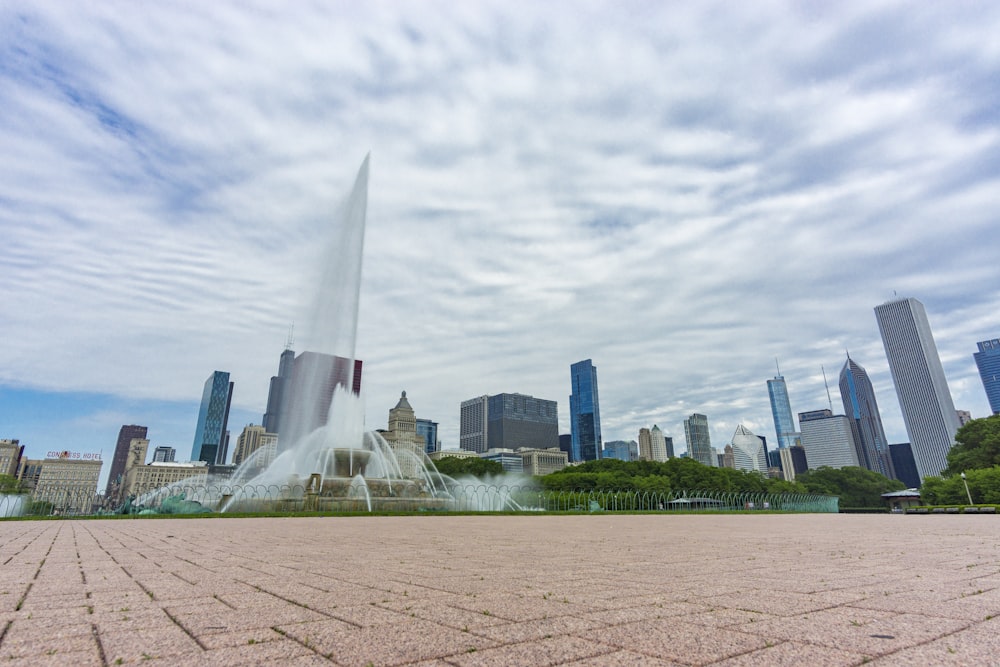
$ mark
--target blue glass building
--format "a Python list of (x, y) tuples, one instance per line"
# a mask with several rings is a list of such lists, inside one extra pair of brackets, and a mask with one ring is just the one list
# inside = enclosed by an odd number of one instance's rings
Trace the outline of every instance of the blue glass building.
[(415, 420), (415, 427), (417, 435), (423, 439), (424, 443), (424, 451), (428, 454), (438, 451), (438, 423), (427, 419), (418, 419)]
[(603, 449), (602, 458), (610, 458), (625, 461), (634, 461), (638, 460), (638, 445), (636, 441), (629, 441), (617, 440), (604, 443)]
[(571, 460), (575, 462), (600, 459), (602, 455), (602, 442), (600, 420), (597, 370), (590, 358), (570, 365), (572, 393), (569, 398), (570, 404), (570, 416), (572, 443), (572, 453)]
[(872, 384), (865, 369), (849, 357), (840, 372), (839, 386), (845, 413), (850, 420), (859, 462), (863, 467), (891, 478), (894, 477), (892, 463), (884, 430)]
[(993, 414), (1000, 414), (1000, 338), (977, 343), (979, 352), (973, 354)]
[(205, 461), (211, 465), (224, 464), (228, 453), (228, 444), (227, 429), (233, 386), (228, 372), (216, 371), (206, 380), (201, 403), (191, 457), (191, 461)]
[(795, 446), (801, 442), (801, 435), (796, 429), (791, 409), (785, 381), (783, 376), (777, 375), (772, 379), (767, 381), (773, 420), (779, 449)]

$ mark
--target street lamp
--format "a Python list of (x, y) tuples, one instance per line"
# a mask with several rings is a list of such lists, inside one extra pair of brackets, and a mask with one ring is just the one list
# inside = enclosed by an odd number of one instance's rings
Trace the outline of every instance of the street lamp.
[(966, 479), (966, 475), (963, 471), (960, 476), (962, 480), (967, 494), (969, 505), (973, 505), (974, 504), (972, 500), (968, 485)]

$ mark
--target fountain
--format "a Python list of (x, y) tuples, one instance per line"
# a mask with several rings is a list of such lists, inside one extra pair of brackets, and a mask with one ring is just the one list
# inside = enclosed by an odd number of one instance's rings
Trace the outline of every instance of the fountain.
[(321, 277), (307, 321), (306, 342), (311, 351), (299, 355), (306, 358), (282, 415), (277, 457), (262, 471), (256, 456), (248, 459), (226, 480), (213, 480), (193, 488), (181, 482), (138, 498), (136, 505), (149, 506), (184, 494), (184, 498), (221, 511), (240, 512), (301, 509), (307, 511), (350, 511), (440, 509), (455, 506), (453, 491), (462, 485), (440, 474), (423, 451), (394, 450), (377, 432), (365, 432), (362, 400), (352, 393), (367, 195), (369, 159), (365, 157), (353, 185), (330, 230), (330, 241), (322, 258)]

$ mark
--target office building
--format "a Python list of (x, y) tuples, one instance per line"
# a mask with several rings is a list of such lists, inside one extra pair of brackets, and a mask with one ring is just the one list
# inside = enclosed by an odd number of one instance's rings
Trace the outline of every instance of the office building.
[(487, 449), (487, 432), (488, 404), (489, 396), (484, 395), (476, 398), (463, 401), (460, 407), (460, 429), (459, 446), (461, 450), (479, 453), (484, 453)]
[(651, 432), (649, 428), (641, 427), (638, 434), (638, 446), (639, 460), (644, 461), (652, 461), (652, 451)]
[(362, 360), (352, 360), (342, 357), (305, 350), (293, 359), (291, 372), (287, 380), (281, 383), (281, 393), (277, 431), (279, 453), (293, 447), (298, 441), (317, 429), (327, 424), (331, 404), (337, 387), (346, 392), (347, 388), (355, 395), (360, 395), (363, 365)]
[(572, 445), (572, 461), (577, 462), (597, 459), (601, 458), (602, 445), (597, 374), (597, 368), (592, 364), (592, 360), (588, 359), (570, 365), (572, 393), (569, 398)]
[(534, 448), (520, 448), (517, 453), (522, 456), (522, 473), (534, 476), (543, 476), (565, 468), (569, 462), (567, 454), (557, 448), (540, 449)]
[(515, 450), (525, 447), (544, 449), (555, 447), (560, 448), (556, 402), (518, 393), (504, 393), (490, 396), (483, 396), (462, 402), (460, 420), (460, 448), (481, 453), (491, 449), (506, 449)]
[(487, 449), (496, 448), (518, 449), (522, 447), (545, 449), (558, 446), (558, 427), (557, 402), (516, 393), (504, 393), (489, 397), (487, 428)]
[(780, 467), (783, 479), (787, 481), (794, 481), (796, 476), (805, 472), (808, 470), (808, 462), (804, 447), (801, 444), (796, 446), (775, 450), (779, 457), (780, 461)]
[(747, 471), (755, 471), (767, 476), (769, 468), (766, 449), (763, 441), (740, 423), (736, 429), (731, 441), (733, 461), (736, 469)]
[(193, 462), (155, 462), (131, 467), (126, 472), (124, 480), (124, 497), (139, 497), (146, 493), (174, 484), (180, 484), (179, 492), (184, 492), (206, 485), (209, 466), (205, 461), (195, 461)]
[(708, 426), (707, 416), (695, 412), (688, 418), (684, 420), (684, 427), (688, 453), (690, 457), (707, 466), (717, 466), (712, 450), (711, 441)]
[(974, 353), (974, 358), (993, 414), (1000, 414), (1000, 339), (992, 339), (977, 343), (978, 352)]
[(424, 450), (428, 455), (441, 449), (441, 444), (438, 438), (438, 423), (428, 419), (422, 419), (418, 418), (416, 421), (416, 432), (424, 440)]
[(154, 449), (153, 462), (158, 463), (174, 462), (176, 457), (176, 449), (168, 446), (159, 446)]
[(960, 427), (965, 425), (970, 421), (972, 421), (972, 416), (970, 412), (966, 410), (956, 410), (956, 413)]
[(131, 441), (136, 438), (143, 439), (147, 438), (147, 427), (136, 425), (123, 425), (120, 429), (111, 463), (105, 495), (109, 502), (116, 504), (122, 499), (120, 491), (129, 451)]
[(650, 431), (651, 460), (661, 462), (667, 461), (669, 457), (667, 448), (666, 439), (661, 430), (655, 424)]
[(810, 470), (826, 467), (837, 468), (859, 466), (850, 420), (845, 415), (833, 415), (830, 409), (798, 413), (801, 439)]
[(839, 386), (845, 414), (851, 421), (852, 433), (857, 450), (857, 457), (861, 466), (891, 478), (894, 478), (891, 460), (875, 393), (866, 370), (859, 364), (848, 356), (840, 373)]
[(382, 432), (383, 437), (394, 452), (402, 475), (407, 478), (417, 477), (424, 467), (422, 461), (425, 450), (426, 440), (417, 433), (415, 413), (406, 396), (406, 392), (402, 391), (401, 396), (394, 408), (390, 409), (388, 420), (388, 429)]
[(266, 433), (280, 434), (280, 422), (282, 402), (286, 386), (291, 380), (295, 356), (295, 352), (287, 347), (280, 356), (278, 374), (270, 379), (266, 411), (261, 422)]
[(916, 463), (910, 443), (897, 443), (895, 444), (890, 444), (888, 448), (892, 459), (895, 474), (897, 479), (907, 485), (908, 488), (920, 488), (921, 482)]
[(225, 464), (228, 452), (228, 433), (227, 428), (233, 388), (229, 372), (214, 371), (205, 382), (190, 460), (200, 460), (210, 464)]
[(69, 452), (64, 452), (57, 457), (48, 457), (39, 463), (32, 499), (36, 502), (47, 502), (52, 504), (52, 512), (58, 514), (89, 514), (93, 512), (98, 501), (97, 488), (102, 463), (101, 459), (74, 459)]
[(604, 443), (602, 458), (610, 458), (625, 461), (634, 461), (639, 460), (638, 442), (634, 441), (626, 441), (618, 440)]
[(946, 455), (954, 443), (954, 436), (959, 426), (958, 419), (923, 304), (912, 297), (890, 301), (875, 308), (875, 312), (905, 424), (921, 479), (928, 476), (937, 475), (947, 466)]
[(19, 444), (19, 440), (15, 439), (0, 439), (0, 475), (7, 475), (13, 477), (17, 476), (23, 454), (24, 446)]
[(523, 466), (524, 458), (521, 453), (509, 448), (491, 448), (486, 452), (479, 454), (480, 458), (498, 463), (500, 463), (505, 473), (512, 473), (517, 474), (523, 472)]
[(258, 469), (266, 469), (274, 459), (277, 453), (277, 444), (278, 436), (272, 433), (268, 433), (262, 425), (247, 424), (239, 436), (232, 461), (235, 466), (240, 466), (253, 457), (254, 461), (253, 466)]
[(797, 445), (800, 441), (800, 433), (796, 430), (784, 377), (779, 374), (767, 381), (767, 386), (778, 445), (779, 449)]

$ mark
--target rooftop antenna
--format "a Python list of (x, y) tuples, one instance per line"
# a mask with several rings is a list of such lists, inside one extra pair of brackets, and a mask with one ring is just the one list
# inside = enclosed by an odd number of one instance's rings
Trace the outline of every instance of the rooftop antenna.
[(778, 376), (781, 376), (780, 369), (778, 362), (778, 359), (779, 358), (775, 357), (775, 361), (777, 373)]
[(294, 340), (294, 322), (290, 324), (288, 335), (286, 340), (285, 349), (288, 350), (292, 349), (293, 344)]
[(821, 369), (823, 374), (824, 382), (825, 387), (828, 398), (828, 402), (831, 413), (833, 412), (832, 400), (827, 379), (824, 366), (821, 365)]

